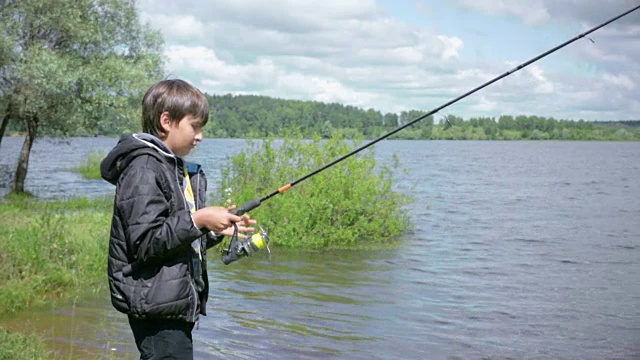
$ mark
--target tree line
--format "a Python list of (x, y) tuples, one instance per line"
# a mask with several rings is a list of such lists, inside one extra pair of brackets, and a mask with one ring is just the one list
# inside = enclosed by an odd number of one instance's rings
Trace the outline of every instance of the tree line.
[[(306, 137), (320, 136), (326, 138), (331, 137), (334, 132), (340, 132), (345, 138), (355, 137), (376, 138), (427, 113), (420, 110), (404, 111), (400, 113), (385, 113), (372, 109), (363, 109), (352, 106), (335, 103), (324, 103), (312, 101), (286, 100), (252, 95), (207, 95), (211, 110), (209, 123), (205, 129), (206, 136), (220, 138), (232, 138), (278, 136), (286, 129), (295, 127)], [(498, 117), (474, 117), (466, 119), (452, 114), (445, 117), (429, 116), (391, 136), (391, 139), (456, 140), (640, 140), (640, 120), (607, 122), (578, 121), (521, 115), (505, 115)], [(445, 118), (452, 126), (445, 130)]]
[[(211, 138), (261, 138), (281, 135), (288, 129), (295, 128), (303, 136), (309, 138), (317, 136), (329, 138), (337, 132), (346, 138), (376, 138), (423, 115), (427, 111), (414, 110), (398, 113), (385, 113), (372, 109), (364, 109), (337, 103), (325, 103), (313, 101), (287, 100), (254, 95), (207, 95), (210, 107), (210, 118), (205, 130), (205, 136)], [(439, 117), (429, 116), (393, 135), (389, 139), (436, 140), (625, 140), (629, 141), (640, 140), (640, 120), (598, 122), (579, 120), (578, 121), (526, 115), (504, 115), (497, 117), (477, 117), (465, 118), (453, 115)], [(92, 127), (85, 127), (81, 124), (63, 134), (53, 131), (46, 135), (93, 136), (116, 136), (122, 133), (139, 131), (139, 116), (123, 119), (107, 115)], [(129, 115), (139, 111), (138, 101), (131, 100)], [(24, 131), (24, 125), (16, 122), (10, 130), (18, 133)], [(445, 119), (452, 125), (445, 130)]]

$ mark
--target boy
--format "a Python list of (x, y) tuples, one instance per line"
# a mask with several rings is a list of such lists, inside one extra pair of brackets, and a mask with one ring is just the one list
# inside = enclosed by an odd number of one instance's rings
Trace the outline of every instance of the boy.
[(101, 163), (101, 173), (103, 178), (116, 186), (108, 258), (108, 275), (112, 304), (118, 310), (128, 315), (130, 325), (142, 359), (193, 359), (192, 330), (200, 314), (206, 315), (206, 303), (208, 296), (208, 282), (206, 264), (206, 250), (221, 241), (223, 235), (232, 235), (234, 222), (242, 234), (254, 230), (250, 226), (256, 222), (246, 215), (236, 216), (223, 207), (204, 207), (207, 185), (205, 176), (199, 165), (185, 162), (182, 157), (187, 155), (203, 138), (202, 130), (208, 119), (208, 101), (199, 90), (182, 80), (164, 80), (152, 86), (145, 94), (142, 103), (142, 133), (122, 136), (117, 144)]

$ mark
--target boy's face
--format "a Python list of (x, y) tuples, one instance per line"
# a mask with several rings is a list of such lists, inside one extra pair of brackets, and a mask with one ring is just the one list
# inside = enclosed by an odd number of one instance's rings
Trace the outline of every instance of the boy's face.
[(203, 139), (203, 132), (201, 119), (188, 115), (178, 121), (170, 122), (167, 113), (163, 113), (161, 116), (161, 123), (166, 135), (163, 140), (164, 144), (176, 155), (182, 157), (188, 155), (191, 150)]

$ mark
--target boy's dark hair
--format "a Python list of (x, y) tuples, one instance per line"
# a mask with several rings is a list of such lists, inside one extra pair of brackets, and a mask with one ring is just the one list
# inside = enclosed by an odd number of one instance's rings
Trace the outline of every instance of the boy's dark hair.
[(141, 120), (143, 132), (159, 137), (164, 133), (160, 123), (160, 117), (163, 112), (168, 112), (172, 122), (179, 121), (188, 115), (190, 115), (201, 120), (201, 126), (207, 125), (208, 117), (208, 102), (206, 97), (196, 88), (185, 81), (177, 79), (161, 81), (150, 87), (145, 94), (142, 101), (142, 118)]

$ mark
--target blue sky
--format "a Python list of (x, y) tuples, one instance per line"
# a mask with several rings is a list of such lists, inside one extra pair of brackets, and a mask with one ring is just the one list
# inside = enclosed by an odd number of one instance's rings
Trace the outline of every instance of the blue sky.
[[(406, 110), (430, 110), (540, 54), (596, 25), (640, 4), (639, 0), (449, 0), (326, 0), (321, 2), (308, 0), (215, 0), (140, 0), (139, 5), (142, 19), (165, 36), (166, 71), (174, 77), (184, 78), (210, 94), (257, 94), (281, 98), (340, 103), (395, 113)], [(640, 119), (640, 29), (639, 10), (589, 36), (593, 41), (582, 39), (444, 110), (448, 114), (466, 117), (528, 114), (564, 119), (607, 120)]]

